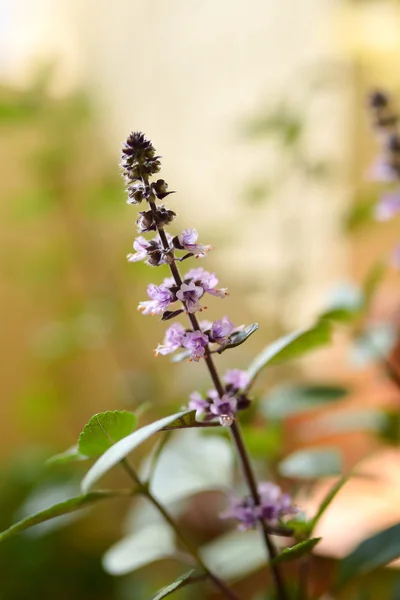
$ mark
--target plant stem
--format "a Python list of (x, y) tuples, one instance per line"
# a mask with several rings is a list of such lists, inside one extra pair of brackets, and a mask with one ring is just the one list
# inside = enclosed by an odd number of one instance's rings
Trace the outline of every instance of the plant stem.
[(241, 598), (222, 580), (209, 569), (202, 559), (197, 549), (186, 537), (167, 510), (154, 496), (150, 491), (148, 486), (142, 482), (135, 471), (125, 458), (119, 462), (134, 483), (135, 483), (139, 492), (147, 498), (160, 513), (173, 530), (177, 536), (207, 575), (214, 583), (217, 588), (222, 592), (224, 596), (230, 600), (241, 600)]
[[(231, 436), (235, 444), (242, 468), (243, 474), (253, 500), (256, 506), (260, 504), (260, 497), (258, 491), (257, 482), (244, 442), (238, 421), (234, 421), (230, 429)], [(180, 288), (183, 282), (178, 268), (174, 260), (174, 252), (170, 248), (164, 229), (161, 227), (157, 227), (158, 233), (164, 248), (168, 252), (172, 260), (168, 263), (177, 286)], [(221, 399), (225, 392), (213, 360), (210, 354), (209, 347), (205, 346), (205, 361), (216, 390)], [(280, 600), (288, 600), (287, 594), (283, 579), (278, 565), (270, 565), (277, 593)], [(259, 523), (268, 553), (268, 560), (271, 562), (277, 555), (277, 550), (274, 543), (269, 534), (267, 526), (263, 519), (259, 519)], [(194, 331), (201, 331), (196, 315), (187, 311), (188, 316)], [(154, 201), (150, 199), (149, 204), (152, 211), (156, 213), (156, 205)]]

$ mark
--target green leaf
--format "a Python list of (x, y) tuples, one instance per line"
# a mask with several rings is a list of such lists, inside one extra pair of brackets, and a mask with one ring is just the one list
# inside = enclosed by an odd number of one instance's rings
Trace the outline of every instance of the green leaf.
[(99, 491), (79, 496), (54, 505), (49, 508), (45, 509), (23, 519), (6, 530), (0, 533), (0, 542), (5, 540), (13, 534), (21, 532), (34, 526), (59, 516), (67, 514), (81, 509), (100, 500), (111, 498), (121, 495), (126, 492), (115, 491), (105, 492)]
[(169, 442), (159, 457), (150, 482), (150, 491), (161, 503), (168, 504), (206, 490), (219, 490), (224, 491), (233, 486), (234, 458), (230, 444), (228, 440), (218, 435), (205, 435), (200, 431), (184, 431), (178, 436), (173, 437)]
[(116, 442), (126, 437), (132, 432), (136, 425), (137, 419), (133, 413), (126, 411), (119, 411), (108, 411), (96, 414), (88, 422), (83, 429), (78, 442), (78, 452), (82, 455), (92, 458), (98, 457), (111, 447)]
[(319, 318), (339, 322), (347, 322), (359, 315), (363, 307), (364, 301), (364, 297), (362, 291), (357, 287), (354, 284), (345, 282), (337, 287), (331, 292), (327, 307), (323, 314)]
[(356, 199), (345, 217), (345, 229), (349, 232), (353, 232), (357, 230), (361, 227), (370, 224), (374, 219), (375, 206), (377, 201), (377, 193), (368, 194), (364, 193), (360, 198)]
[(281, 363), (298, 357), (314, 349), (330, 342), (331, 338), (331, 326), (329, 322), (325, 320), (320, 320), (312, 328), (298, 330), (279, 339), (266, 347), (256, 358), (251, 364), (248, 370), (250, 381), (248, 388), (253, 382), (262, 369), (268, 365), (276, 365)]
[(314, 439), (326, 435), (346, 433), (357, 431), (363, 431), (375, 433), (384, 433), (389, 424), (389, 418), (385, 412), (377, 409), (362, 409), (345, 410), (332, 415), (325, 415), (310, 422), (306, 431), (310, 439)]
[(169, 595), (175, 591), (184, 587), (188, 585), (196, 582), (207, 577), (207, 574), (199, 574), (195, 575), (195, 569), (193, 569), (183, 575), (179, 576), (174, 582), (164, 587), (154, 596), (153, 596), (152, 600), (161, 600)]
[(270, 562), (273, 566), (282, 562), (286, 562), (298, 559), (307, 554), (309, 554), (322, 538), (320, 537), (306, 540), (299, 543), (294, 546), (286, 548)]
[(172, 557), (175, 551), (174, 533), (168, 524), (162, 522), (148, 523), (142, 527), (137, 531), (121, 540), (112, 546), (105, 554), (102, 561), (103, 567), (108, 574), (115, 575), (124, 575), (153, 562)]
[(266, 557), (266, 550), (258, 531), (251, 530), (246, 532), (232, 531), (213, 540), (199, 550), (202, 558), (208, 567), (221, 578), (229, 580), (238, 580), (257, 570), (265, 565)]
[(354, 340), (354, 343), (350, 353), (350, 360), (361, 368), (367, 366), (371, 363), (381, 359), (386, 356), (391, 351), (395, 344), (397, 339), (397, 334), (394, 326), (390, 323), (383, 323), (372, 324), (367, 326), (362, 334)]
[(182, 411), (182, 412), (163, 418), (141, 428), (122, 439), (117, 442), (100, 457), (91, 468), (82, 481), (81, 488), (84, 493), (87, 493), (94, 483), (136, 448), (154, 434), (158, 432), (171, 423), (190, 411)]
[(63, 464), (71, 462), (86, 460), (89, 458), (83, 455), (78, 452), (78, 446), (73, 446), (65, 451), (51, 457), (46, 460), (46, 464), (50, 466), (51, 465), (56, 465)]
[(254, 332), (258, 330), (259, 326), (258, 323), (253, 323), (242, 330), (234, 333), (230, 336), (228, 342), (222, 346), (218, 350), (219, 355), (227, 349), (233, 348), (238, 346), (244, 343)]
[(286, 417), (312, 410), (335, 402), (344, 398), (348, 392), (345, 388), (337, 386), (331, 386), (314, 384), (316, 385), (282, 386), (275, 389), (261, 402), (261, 412), (271, 419), (282, 419)]
[(311, 535), (320, 519), (326, 510), (349, 478), (351, 474), (346, 474), (341, 477), (338, 480), (331, 488), (323, 499), (315, 516), (311, 521), (309, 535)]
[(279, 464), (279, 472), (286, 477), (302, 479), (311, 479), (340, 474), (342, 466), (342, 459), (338, 450), (334, 448), (312, 448), (314, 449), (301, 450), (294, 452)]
[(339, 566), (339, 574), (336, 588), (339, 589), (348, 583), (349, 580), (357, 576), (363, 575), (383, 566), (400, 557), (400, 523), (399, 523), (374, 535), (360, 543), (350, 554), (340, 561)]
[(387, 263), (379, 262), (374, 264), (367, 274), (366, 278), (363, 285), (364, 301), (364, 307), (366, 311), (370, 306), (378, 287), (382, 280), (386, 272), (387, 268)]
[(179, 429), (192, 428), (197, 428), (220, 427), (219, 423), (213, 423), (203, 422), (197, 421), (195, 417), (197, 411), (193, 410), (180, 417), (165, 427), (164, 426), (163, 431), (167, 431)]

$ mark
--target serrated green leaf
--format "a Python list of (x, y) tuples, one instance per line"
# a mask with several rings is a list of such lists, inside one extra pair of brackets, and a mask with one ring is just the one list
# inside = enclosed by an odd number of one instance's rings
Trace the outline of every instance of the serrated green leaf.
[(313, 449), (300, 450), (293, 453), (279, 464), (279, 471), (283, 476), (298, 479), (311, 479), (340, 474), (342, 465), (342, 460), (341, 455), (337, 449), (333, 448), (311, 448)]
[(187, 413), (183, 416), (178, 418), (167, 426), (163, 428), (163, 431), (167, 431), (179, 429), (192, 428), (216, 427), (220, 426), (219, 423), (214, 423), (200, 422), (195, 419), (196, 411), (194, 410)]
[(275, 389), (266, 397), (262, 400), (261, 407), (261, 412), (271, 419), (282, 419), (286, 417), (319, 408), (342, 399), (346, 396), (348, 392), (345, 388), (337, 386), (331, 386), (314, 384), (316, 385), (282, 386)]
[(174, 421), (191, 411), (182, 411), (182, 412), (163, 418), (141, 428), (122, 439), (117, 442), (104, 453), (100, 457), (91, 468), (82, 481), (81, 488), (83, 493), (87, 493), (97, 480), (123, 459), (131, 452), (150, 437), (164, 428)]
[(352, 552), (339, 562), (339, 574), (336, 589), (340, 589), (349, 582), (352, 578), (366, 574), (378, 568), (386, 565), (392, 561), (400, 557), (400, 523), (379, 532), (360, 543)]
[(46, 460), (46, 464), (50, 466), (53, 465), (65, 464), (71, 462), (81, 461), (89, 459), (88, 457), (83, 455), (78, 452), (78, 446), (73, 446), (65, 451), (51, 457)]
[(174, 582), (164, 587), (154, 596), (153, 596), (152, 600), (161, 600), (165, 598), (175, 591), (184, 587), (187, 585), (198, 582), (198, 581), (207, 577), (207, 574), (199, 574), (195, 575), (195, 569), (193, 569), (183, 575), (179, 576)]
[(98, 457), (111, 447), (115, 443), (129, 435), (136, 426), (136, 417), (133, 413), (126, 411), (108, 411), (96, 414), (88, 422), (83, 429), (78, 442), (78, 452), (82, 455), (92, 458)]
[(257, 356), (248, 369), (250, 382), (248, 388), (253, 382), (262, 369), (268, 365), (276, 365), (301, 356), (306, 353), (330, 342), (331, 338), (331, 324), (326, 320), (320, 320), (312, 328), (298, 330), (279, 339), (269, 345)]
[(299, 543), (294, 546), (286, 548), (270, 562), (273, 566), (282, 562), (286, 562), (298, 559), (307, 554), (311, 553), (312, 549), (318, 544), (318, 542), (323, 538), (319, 537), (306, 540)]
[(99, 491), (79, 496), (54, 505), (51, 507), (29, 516), (16, 523), (0, 534), (0, 542), (5, 540), (13, 534), (21, 532), (34, 526), (59, 516), (67, 514), (81, 509), (100, 500), (116, 497), (127, 492), (114, 491), (104, 492)]
[(234, 333), (230, 336), (228, 342), (222, 346), (218, 350), (219, 355), (226, 350), (232, 348), (236, 347), (244, 343), (254, 332), (258, 330), (259, 326), (258, 323), (253, 323), (242, 330)]

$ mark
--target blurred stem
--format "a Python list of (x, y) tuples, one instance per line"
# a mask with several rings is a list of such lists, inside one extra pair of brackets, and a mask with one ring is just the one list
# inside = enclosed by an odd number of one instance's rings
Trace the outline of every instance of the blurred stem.
[(230, 600), (241, 600), (241, 598), (222, 580), (209, 569), (202, 559), (196, 547), (186, 537), (166, 508), (159, 502), (151, 492), (148, 484), (143, 483), (135, 471), (125, 458), (119, 462), (123, 468), (131, 479), (136, 485), (139, 492), (148, 499), (159, 512), (170, 526), (186, 548), (207, 575), (214, 583), (224, 596)]
[(311, 557), (307, 556), (300, 559), (299, 567), (298, 582), (298, 589), (297, 600), (307, 600), (308, 596), (308, 578), (310, 563), (310, 558)]
[[(235, 445), (245, 479), (253, 500), (257, 507), (260, 503), (260, 498), (256, 479), (242, 435), (239, 422), (235, 420), (230, 428), (231, 436)], [(262, 518), (259, 518), (259, 524), (268, 553), (268, 558), (279, 600), (288, 600), (288, 596), (286, 590), (279, 566), (270, 564), (278, 553), (274, 543), (269, 534), (268, 527)], [(170, 248), (164, 229), (161, 227), (157, 227), (158, 233), (163, 245), (164, 249), (171, 258), (171, 262), (168, 263), (176, 284), (180, 288), (183, 282), (178, 268), (174, 259), (174, 252)], [(221, 399), (225, 392), (218, 373), (210, 353), (209, 347), (205, 346), (205, 361), (209, 371), (212, 381)], [(194, 331), (201, 331), (196, 315), (186, 310)], [(152, 211), (156, 213), (157, 208), (154, 200), (150, 199), (149, 204)], [(149, 181), (144, 181), (147, 186)]]

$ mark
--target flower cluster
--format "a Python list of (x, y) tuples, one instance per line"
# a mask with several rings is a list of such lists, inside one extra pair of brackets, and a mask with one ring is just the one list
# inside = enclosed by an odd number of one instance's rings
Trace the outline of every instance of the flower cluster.
[(251, 401), (243, 391), (249, 381), (248, 373), (237, 369), (227, 370), (224, 378), (225, 388), (225, 393), (221, 398), (215, 389), (208, 391), (204, 398), (197, 390), (191, 394), (188, 406), (191, 409), (196, 411), (196, 419), (204, 421), (214, 420), (217, 416), (222, 426), (231, 426), (237, 411), (247, 408)]
[[(390, 98), (384, 91), (378, 90), (370, 94), (369, 99), (369, 105), (372, 115), (373, 126), (376, 129), (381, 148), (381, 154), (374, 163), (371, 169), (371, 178), (390, 186), (389, 190), (384, 193), (377, 204), (375, 210), (375, 216), (378, 221), (387, 221), (400, 214), (400, 188), (396, 185), (393, 189), (393, 184), (398, 184), (400, 181), (400, 134), (398, 126), (399, 118), (394, 109)], [(392, 255), (392, 262), (395, 267), (400, 268), (400, 246), (397, 246)]]
[(155, 356), (171, 354), (180, 348), (184, 348), (190, 351), (190, 359), (198, 362), (199, 359), (205, 355), (205, 348), (210, 344), (214, 343), (223, 346), (229, 343), (230, 335), (233, 333), (241, 330), (243, 326), (235, 327), (226, 315), (223, 319), (217, 320), (212, 323), (208, 321), (202, 321), (199, 323), (200, 329), (196, 331), (187, 330), (179, 323), (175, 323), (168, 328), (164, 338), (163, 343), (158, 346), (155, 351)]
[[(176, 264), (192, 257), (203, 258), (212, 247), (199, 242), (197, 230), (189, 227), (173, 237), (163, 229), (172, 223), (176, 216), (175, 212), (157, 203), (172, 193), (163, 178), (151, 183), (150, 177), (159, 172), (161, 164), (152, 142), (136, 131), (129, 136), (122, 149), (121, 165), (124, 179), (127, 185), (128, 204), (135, 205), (147, 201), (147, 209), (140, 212), (136, 222), (139, 235), (133, 243), (134, 253), (128, 254), (127, 259), (133, 263), (143, 260), (149, 265), (155, 267), (169, 265), (172, 277), (166, 277), (160, 285), (150, 283), (147, 288), (148, 299), (139, 303), (138, 309), (145, 315), (161, 315), (161, 320), (170, 320), (185, 312), (190, 316), (191, 329), (186, 329), (181, 323), (174, 323), (167, 329), (163, 342), (155, 349), (155, 354), (167, 355), (181, 348), (191, 360), (197, 362), (203, 357), (210, 362), (210, 352), (225, 350), (244, 327), (235, 327), (227, 316), (212, 322), (203, 321), (199, 323), (195, 314), (207, 308), (202, 302), (206, 294), (222, 298), (227, 295), (227, 288), (217, 288), (218, 282), (216, 275), (201, 268), (192, 268), (182, 277)], [(204, 399), (197, 391), (190, 396), (189, 408), (196, 410), (196, 417), (202, 420), (218, 419), (222, 425), (232, 425), (236, 411), (248, 406), (250, 402), (244, 391), (248, 381), (246, 372), (231, 369), (225, 376), (223, 389), (221, 384), (217, 385), (219, 392), (212, 389)], [(156, 232), (154, 239), (147, 239), (141, 234)], [(215, 350), (209, 348), (214, 344)]]
[[(183, 304), (187, 313), (194, 313), (198, 311), (202, 311), (204, 307), (199, 304), (199, 300), (207, 293), (217, 297), (224, 298), (227, 294), (227, 289), (223, 288), (217, 289), (218, 280), (214, 274), (208, 272), (201, 268), (196, 268), (188, 271), (179, 287), (175, 279), (170, 277), (165, 279), (160, 286), (149, 284), (147, 290), (150, 300), (141, 302), (138, 307), (143, 313), (152, 315), (163, 314), (168, 308), (172, 304), (179, 301)], [(171, 256), (167, 250), (164, 256)], [(146, 254), (142, 253), (143, 258), (148, 254), (146, 248)], [(164, 259), (164, 262), (169, 262), (169, 260)]]
[(290, 517), (297, 514), (298, 510), (293, 504), (291, 497), (287, 494), (282, 492), (280, 487), (270, 482), (265, 482), (258, 485), (259, 500), (259, 504), (255, 504), (253, 498), (249, 496), (239, 499), (235, 497), (231, 498), (229, 508), (220, 516), (227, 519), (235, 519), (238, 523), (238, 529), (244, 531), (255, 527), (257, 521), (261, 519), (271, 527), (275, 527), (281, 524), (286, 517)]

